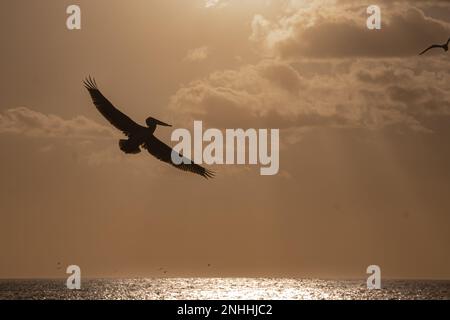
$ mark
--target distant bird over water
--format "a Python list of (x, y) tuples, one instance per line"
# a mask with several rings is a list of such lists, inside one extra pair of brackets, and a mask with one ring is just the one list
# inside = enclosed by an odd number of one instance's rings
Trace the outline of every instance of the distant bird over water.
[[(214, 173), (190, 161), (183, 161), (180, 165), (172, 162), (172, 148), (160, 141), (153, 135), (156, 129), (157, 125), (166, 126), (170, 125), (151, 117), (146, 119), (147, 127), (141, 126), (135, 122), (116, 108), (103, 95), (98, 88), (94, 78), (89, 77), (84, 82), (85, 87), (89, 92), (94, 104), (100, 113), (116, 128), (122, 131), (128, 138), (119, 141), (120, 148), (124, 153), (131, 154), (136, 154), (141, 152), (141, 147), (145, 148), (152, 155), (158, 159), (184, 171), (188, 171), (202, 176), (207, 179), (213, 177)], [(188, 159), (183, 157), (184, 160)]]
[(437, 44), (432, 45), (419, 54), (419, 55), (423, 55), (424, 54), (430, 50), (436, 48), (440, 48), (444, 50), (446, 52), (448, 52), (449, 49), (450, 37), (447, 42), (447, 43), (439, 45)]

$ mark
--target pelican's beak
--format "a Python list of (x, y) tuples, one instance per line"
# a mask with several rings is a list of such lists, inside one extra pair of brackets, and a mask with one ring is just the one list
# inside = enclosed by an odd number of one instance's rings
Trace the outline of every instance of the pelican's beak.
[(156, 119), (155, 120), (156, 124), (159, 125), (163, 126), (172, 127), (172, 125), (170, 125), (161, 121), (160, 121)]

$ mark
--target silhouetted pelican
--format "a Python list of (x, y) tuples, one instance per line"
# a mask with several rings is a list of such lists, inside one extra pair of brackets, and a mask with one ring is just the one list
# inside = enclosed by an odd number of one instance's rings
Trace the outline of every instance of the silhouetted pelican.
[(94, 104), (100, 113), (115, 127), (123, 132), (128, 138), (119, 141), (120, 150), (128, 154), (136, 154), (141, 152), (140, 146), (144, 148), (152, 155), (163, 162), (168, 163), (177, 168), (182, 170), (191, 172), (202, 176), (207, 179), (214, 177), (214, 172), (206, 169), (190, 161), (184, 161), (178, 165), (172, 162), (172, 148), (160, 141), (153, 135), (156, 129), (157, 125), (166, 126), (172, 126), (163, 122), (151, 117), (146, 119), (147, 127), (141, 126), (135, 122), (116, 108), (103, 95), (98, 88), (94, 78), (89, 77), (84, 82), (85, 87), (89, 92)]
[(447, 42), (447, 43), (440, 45), (432, 45), (418, 55), (422, 55), (428, 51), (434, 48), (440, 48), (444, 50), (446, 52), (448, 52), (449, 49), (450, 37)]

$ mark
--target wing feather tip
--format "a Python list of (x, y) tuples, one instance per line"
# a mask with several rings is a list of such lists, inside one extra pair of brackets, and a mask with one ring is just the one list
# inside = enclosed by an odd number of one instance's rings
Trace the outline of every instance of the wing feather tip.
[(93, 79), (89, 74), (83, 81), (84, 86), (89, 90), (98, 90), (98, 88), (97, 84), (94, 77)]
[(206, 168), (202, 175), (204, 178), (208, 180), (211, 179), (215, 178), (215, 172), (207, 169)]

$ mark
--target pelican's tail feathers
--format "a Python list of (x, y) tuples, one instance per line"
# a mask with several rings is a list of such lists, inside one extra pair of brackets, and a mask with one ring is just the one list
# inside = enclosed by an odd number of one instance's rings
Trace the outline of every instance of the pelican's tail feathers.
[(139, 144), (135, 143), (133, 140), (129, 139), (127, 140), (123, 139), (119, 141), (119, 146), (122, 151), (127, 154), (137, 154), (141, 152), (141, 150), (139, 146)]

